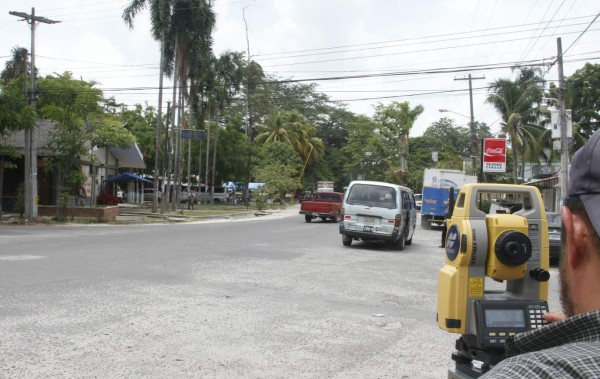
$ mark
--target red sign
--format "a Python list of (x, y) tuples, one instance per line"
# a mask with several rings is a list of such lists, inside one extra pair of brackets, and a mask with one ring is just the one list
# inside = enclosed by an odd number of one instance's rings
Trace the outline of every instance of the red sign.
[(485, 138), (483, 145), (483, 172), (506, 172), (506, 139), (490, 138)]

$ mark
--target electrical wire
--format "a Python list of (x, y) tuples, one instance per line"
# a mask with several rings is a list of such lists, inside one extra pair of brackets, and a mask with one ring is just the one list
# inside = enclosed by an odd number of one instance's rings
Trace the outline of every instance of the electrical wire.
[(570, 48), (574, 46), (577, 42), (589, 29), (593, 23), (597, 20), (600, 15), (600, 13), (599, 12), (586, 28), (585, 30), (581, 32), (581, 33), (572, 43), (567, 49), (563, 51), (563, 55), (567, 53)]

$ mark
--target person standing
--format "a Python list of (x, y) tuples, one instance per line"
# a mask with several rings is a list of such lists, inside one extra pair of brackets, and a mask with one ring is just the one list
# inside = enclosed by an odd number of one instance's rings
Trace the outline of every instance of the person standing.
[(192, 210), (194, 209), (194, 205), (196, 202), (196, 192), (192, 187), (189, 192), (188, 201), (188, 210)]
[(86, 206), (87, 192), (84, 186), (80, 185), (76, 190), (75, 193), (75, 198), (76, 206), (82, 206), (80, 207)]

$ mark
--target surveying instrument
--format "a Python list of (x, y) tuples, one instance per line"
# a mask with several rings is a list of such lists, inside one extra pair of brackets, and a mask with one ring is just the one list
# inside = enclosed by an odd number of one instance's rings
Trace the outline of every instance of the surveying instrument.
[(504, 344), (507, 337), (539, 328), (546, 324), (542, 316), (548, 309), (547, 305), (549, 272), (549, 247), (547, 221), (544, 206), (538, 189), (532, 186), (493, 184), (466, 184), (460, 189), (451, 218), (446, 222), (447, 234), (445, 245), (445, 264), (438, 274), (437, 323), (442, 330), (462, 335), (456, 342), (456, 351), (451, 355), (456, 364), (448, 373), (448, 378), (476, 378), (504, 359)]

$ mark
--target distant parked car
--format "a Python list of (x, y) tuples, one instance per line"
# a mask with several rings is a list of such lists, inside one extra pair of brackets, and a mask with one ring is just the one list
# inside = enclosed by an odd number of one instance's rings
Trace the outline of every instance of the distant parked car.
[[(154, 189), (152, 188), (145, 188), (144, 191), (144, 201), (153, 201), (154, 191)], [(162, 193), (159, 190), (158, 195), (158, 200), (160, 201)]]
[(548, 223), (549, 247), (549, 254), (551, 260), (557, 260), (560, 258), (561, 248), (561, 231), (562, 221), (561, 214), (556, 212), (546, 212), (547, 219)]
[(422, 204), (422, 194), (414, 194), (415, 202), (417, 210), (421, 210)]
[(118, 184), (117, 187), (116, 196), (121, 202), (125, 200), (126, 195), (125, 190), (124, 192)]

